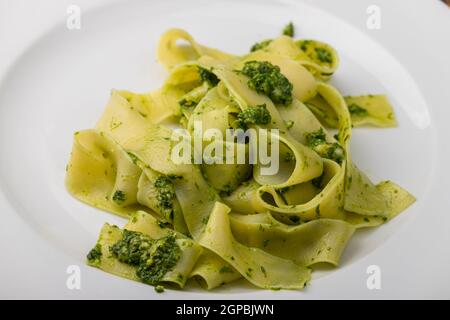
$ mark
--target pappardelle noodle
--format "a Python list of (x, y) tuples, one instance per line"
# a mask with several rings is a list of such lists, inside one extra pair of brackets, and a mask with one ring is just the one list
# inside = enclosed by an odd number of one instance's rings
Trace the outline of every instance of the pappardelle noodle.
[[(395, 183), (386, 180), (375, 185), (353, 162), (349, 150), (352, 128), (365, 125), (377, 127), (396, 127), (396, 121), (392, 107), (384, 95), (342, 96), (338, 90), (327, 82), (339, 67), (339, 56), (329, 44), (309, 39), (295, 40), (293, 24), (289, 24), (281, 36), (255, 43), (245, 55), (233, 55), (199, 44), (184, 30), (170, 29), (161, 36), (157, 51), (158, 60), (170, 73), (160, 89), (147, 93), (134, 93), (123, 90), (113, 90), (104, 112), (94, 129), (76, 132), (66, 178), (67, 189), (73, 196), (90, 205), (127, 218), (129, 222), (122, 228), (106, 223), (101, 230), (96, 244), (87, 256), (87, 263), (110, 273), (155, 286), (157, 292), (163, 291), (165, 284), (183, 288), (189, 279), (196, 278), (207, 290), (244, 278), (257, 287), (268, 289), (301, 289), (310, 281), (313, 266), (320, 263), (337, 266), (342, 253), (353, 234), (359, 228), (379, 226), (393, 218), (413, 203), (415, 198)], [(271, 175), (263, 175), (263, 163), (174, 163), (170, 155), (174, 147), (173, 133), (177, 126), (191, 132), (199, 121), (205, 129), (214, 128), (224, 133), (228, 129), (279, 130), (267, 142), (279, 141), (279, 171)], [(246, 142), (214, 141), (225, 148), (249, 149)], [(212, 140), (202, 139), (202, 146), (207, 147)]]

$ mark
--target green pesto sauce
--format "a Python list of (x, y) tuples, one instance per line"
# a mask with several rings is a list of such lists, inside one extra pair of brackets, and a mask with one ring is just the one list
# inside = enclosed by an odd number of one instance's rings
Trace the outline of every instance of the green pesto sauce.
[(310, 40), (301, 40), (303, 41), (299, 41), (299, 46), (301, 50), (305, 52), (307, 51), (309, 46), (311, 42)]
[(351, 115), (356, 116), (363, 117), (368, 115), (368, 111), (360, 106), (354, 103), (353, 103), (348, 106), (348, 109)]
[(121, 262), (132, 265), (138, 265), (144, 252), (148, 251), (152, 246), (154, 242), (151, 238), (139, 232), (134, 231), (130, 231), (126, 229), (123, 232), (123, 238), (111, 246), (110, 250), (115, 257)]
[(285, 76), (280, 71), (279, 67), (266, 61), (247, 61), (240, 72), (250, 78), (247, 83), (250, 89), (252, 89), (259, 93), (267, 95), (275, 104), (289, 105), (292, 101), (292, 94), (293, 86)]
[(100, 258), (101, 260), (102, 254), (101, 245), (97, 243), (94, 248), (90, 250), (90, 251), (87, 255), (87, 259), (89, 264), (91, 264), (96, 265), (100, 263)]
[(220, 80), (218, 78), (215, 74), (208, 70), (204, 68), (200, 67), (198, 67), (198, 71), (202, 82), (207, 82), (209, 86), (214, 87), (217, 85)]
[(152, 285), (157, 285), (163, 278), (166, 273), (174, 268), (181, 256), (181, 250), (177, 243), (174, 235), (172, 234), (154, 241), (148, 236), (136, 231), (130, 231), (125, 229), (123, 232), (123, 238), (110, 247), (111, 254), (121, 262), (137, 267), (136, 275), (144, 283)]
[(321, 157), (333, 160), (340, 164), (345, 158), (345, 153), (343, 148), (337, 143), (330, 143), (326, 142), (326, 138), (325, 133), (321, 127), (320, 129), (314, 132), (307, 133), (305, 136), (306, 137), (307, 145), (321, 156)]
[(126, 195), (123, 191), (119, 190), (117, 190), (113, 195), (113, 197), (112, 198), (115, 203), (119, 204), (123, 203), (126, 199)]
[(152, 285), (156, 284), (161, 281), (166, 273), (174, 268), (181, 256), (181, 250), (176, 241), (175, 236), (171, 235), (166, 236), (166, 237), (156, 240), (155, 244), (156, 248), (149, 254), (145, 255), (137, 270), (137, 276), (145, 283)]
[(154, 186), (157, 192), (156, 198), (157, 202), (157, 206), (161, 211), (162, 214), (168, 219), (173, 219), (173, 202), (176, 197), (173, 182), (175, 179), (179, 179), (180, 177), (173, 175), (161, 175), (154, 181)]
[(248, 125), (253, 124), (265, 125), (270, 123), (271, 119), (271, 115), (267, 109), (265, 104), (249, 107), (242, 111), (237, 115), (238, 121), (238, 127), (246, 130)]
[(333, 61), (333, 59), (331, 53), (327, 50), (323, 48), (314, 48), (317, 58), (320, 62), (326, 63), (330, 63), (330, 65)]

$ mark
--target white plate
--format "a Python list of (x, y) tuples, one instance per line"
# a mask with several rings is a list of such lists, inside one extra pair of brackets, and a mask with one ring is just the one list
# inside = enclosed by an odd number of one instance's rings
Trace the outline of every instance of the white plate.
[[(447, 141), (449, 136), (450, 66), (450, 10), (437, 1), (377, 2), (381, 12), (381, 30), (369, 30), (366, 26), (368, 1), (339, 1), (297, 1), (164, 1), (114, 2), (94, 10), (82, 10), (82, 29), (70, 31), (61, 22), (30, 46), (5, 74), (0, 87), (0, 189), (1, 231), (0, 297), (67, 298), (140, 298), (243, 299), (378, 298), (450, 298), (450, 250), (449, 173), (445, 165), (450, 153)], [(168, 290), (161, 296), (148, 286), (112, 276), (84, 265), (85, 255), (95, 242), (102, 223), (106, 221), (123, 225), (124, 220), (84, 205), (67, 194), (64, 187), (65, 166), (69, 157), (73, 131), (92, 127), (101, 114), (112, 88), (147, 91), (160, 86), (166, 74), (155, 60), (155, 46), (161, 33), (169, 27), (184, 27), (201, 43), (235, 53), (244, 53), (255, 41), (277, 35), (287, 21), (295, 22), (298, 37), (317, 38), (333, 45), (342, 57), (342, 65), (332, 82), (345, 94), (386, 93), (394, 104), (400, 127), (393, 129), (356, 129), (352, 143), (355, 162), (375, 180), (392, 179), (413, 193), (418, 199), (416, 204), (385, 226), (357, 234), (344, 254), (341, 266), (335, 270), (319, 272), (309, 288), (303, 291), (270, 291), (258, 290), (243, 283), (232, 284), (207, 293), (194, 285), (185, 291)], [(366, 268), (376, 264), (381, 270), (381, 290), (368, 290)], [(81, 274), (81, 290), (68, 290), (66, 269), (71, 265), (79, 266)]]

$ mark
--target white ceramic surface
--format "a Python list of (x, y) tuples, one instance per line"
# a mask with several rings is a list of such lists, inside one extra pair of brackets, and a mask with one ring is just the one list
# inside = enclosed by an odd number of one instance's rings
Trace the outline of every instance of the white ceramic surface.
[[(327, 1), (239, 1), (175, 1), (107, 1), (91, 10), (88, 4), (82, 7), (82, 25), (80, 30), (67, 30), (64, 13), (54, 20), (54, 26), (40, 36), (34, 35), (26, 48), (3, 53), (12, 62), (0, 76), (0, 250), (0, 298), (61, 298), (210, 299), (415, 298), (450, 298), (450, 237), (449, 174), (445, 164), (450, 155), (448, 143), (450, 110), (450, 10), (437, 1), (377, 1), (381, 14), (381, 30), (369, 30), (366, 25), (368, 1)], [(95, 242), (101, 225), (106, 221), (123, 225), (124, 220), (84, 205), (71, 197), (64, 189), (64, 176), (74, 131), (92, 127), (102, 112), (112, 88), (143, 92), (159, 87), (167, 74), (155, 60), (155, 48), (160, 34), (169, 27), (185, 28), (201, 43), (235, 53), (244, 53), (256, 41), (277, 35), (286, 21), (293, 21), (297, 28), (297, 36), (322, 40), (334, 46), (341, 56), (341, 67), (332, 81), (344, 94), (386, 93), (395, 107), (400, 127), (393, 129), (355, 129), (351, 147), (355, 162), (375, 181), (391, 178), (417, 196), (418, 202), (386, 226), (356, 234), (343, 256), (341, 266), (334, 270), (317, 272), (310, 287), (303, 291), (261, 291), (242, 282), (207, 292), (194, 285), (184, 291), (168, 290), (161, 296), (150, 287), (113, 276), (83, 265), (85, 255)], [(367, 290), (367, 268), (370, 264), (380, 266), (382, 278), (382, 290)], [(81, 290), (69, 290), (66, 285), (69, 265), (80, 266)], [(14, 33), (2, 32), (1, 36), (14, 37)]]

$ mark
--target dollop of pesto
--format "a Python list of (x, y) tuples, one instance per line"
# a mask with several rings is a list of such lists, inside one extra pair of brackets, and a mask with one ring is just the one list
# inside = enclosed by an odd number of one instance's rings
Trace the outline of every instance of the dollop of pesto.
[(249, 61), (244, 64), (243, 69), (239, 72), (250, 78), (247, 83), (249, 87), (259, 93), (265, 94), (276, 104), (289, 105), (292, 101), (292, 94), (293, 86), (285, 76), (280, 72), (280, 68), (278, 66), (274, 65), (267, 61)]
[(139, 232), (131, 231), (125, 229), (123, 232), (123, 238), (112, 246), (111, 246), (110, 250), (115, 257), (121, 262), (132, 265), (137, 265), (140, 263), (142, 255), (152, 247), (154, 241), (149, 237)]
[(161, 211), (162, 214), (168, 219), (173, 220), (173, 202), (176, 197), (175, 190), (173, 184), (173, 180), (181, 178), (174, 175), (161, 175), (154, 181), (154, 186), (157, 192), (156, 198), (157, 202), (157, 206)]
[(102, 255), (101, 245), (97, 243), (90, 251), (87, 255), (87, 259), (88, 263), (92, 265), (96, 265), (99, 264), (101, 259)]
[(181, 257), (181, 250), (177, 243), (174, 235), (168, 235), (166, 237), (156, 240), (150, 251), (147, 251), (141, 258), (141, 263), (140, 263), (136, 274), (143, 282), (151, 285), (155, 285), (159, 283), (167, 272), (173, 269)]
[(294, 26), (292, 22), (289, 22), (284, 28), (282, 34), (290, 37), (294, 37), (295, 29), (294, 31)]
[(112, 198), (115, 203), (119, 204), (123, 203), (126, 199), (126, 195), (123, 191), (119, 190), (117, 190), (113, 195), (113, 197)]
[(265, 125), (270, 123), (271, 119), (271, 115), (267, 109), (265, 104), (249, 107), (242, 111), (237, 115), (238, 121), (238, 127), (239, 127), (245, 130), (249, 124), (258, 124)]
[(362, 117), (367, 116), (368, 114), (367, 110), (358, 105), (354, 103), (353, 103), (348, 106), (348, 109), (351, 115)]
[(343, 148), (337, 143), (330, 143), (326, 142), (326, 138), (325, 133), (321, 127), (318, 131), (312, 132), (305, 135), (306, 137), (307, 145), (321, 156), (321, 157), (333, 160), (340, 164), (345, 158), (345, 153)]
[(204, 82), (208, 83), (211, 87), (215, 87), (218, 83), (220, 81), (218, 77), (212, 72), (204, 68), (200, 67), (198, 67), (198, 71), (200, 76), (201, 81)]
[(123, 238), (110, 247), (111, 254), (121, 262), (137, 267), (136, 275), (144, 283), (152, 285), (156, 285), (160, 283), (167, 272), (173, 269), (181, 257), (181, 250), (176, 241), (175, 236), (171, 234), (157, 240), (152, 239), (148, 236), (136, 231), (123, 230)]

